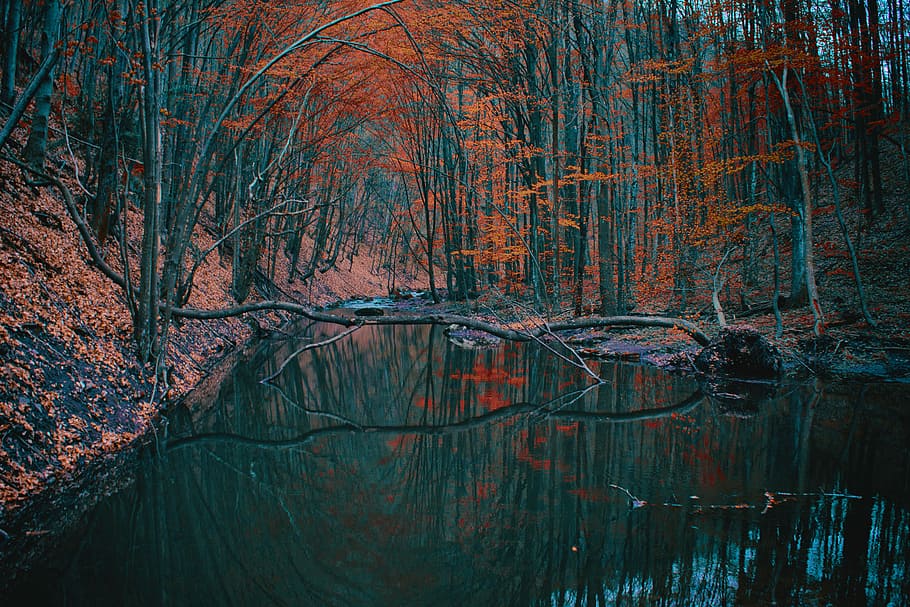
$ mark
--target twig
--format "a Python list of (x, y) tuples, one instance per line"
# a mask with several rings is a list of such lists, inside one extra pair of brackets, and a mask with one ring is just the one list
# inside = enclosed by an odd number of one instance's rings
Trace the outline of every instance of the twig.
[(61, 116), (61, 120), (63, 127), (64, 140), (73, 168), (73, 176), (76, 182), (83, 193), (91, 198), (95, 198), (95, 194), (91, 193), (82, 182), (79, 171), (79, 167), (70, 143), (70, 138), (66, 120), (65, 117)]
[(564, 403), (554, 408), (547, 409), (547, 416), (549, 417), (553, 416), (563, 409), (575, 403), (585, 396), (590, 391), (606, 383), (602, 381), (598, 383), (592, 384), (581, 390), (569, 394), (558, 397), (550, 401), (541, 407), (542, 410), (551, 404), (563, 398), (571, 398)]
[(627, 489), (621, 486), (610, 483), (609, 487), (616, 489), (626, 494), (630, 499), (632, 503), (632, 508), (638, 508), (647, 505), (648, 502), (639, 499), (635, 496)]
[(823, 492), (809, 492), (795, 493), (778, 491), (776, 492), (771, 492), (771, 495), (776, 495), (788, 497), (822, 497), (844, 499), (863, 499), (863, 496), (849, 493)]
[(817, 373), (810, 367), (797, 355), (789, 349), (782, 349), (785, 353), (792, 357), (795, 361), (799, 363), (809, 371), (813, 376)]

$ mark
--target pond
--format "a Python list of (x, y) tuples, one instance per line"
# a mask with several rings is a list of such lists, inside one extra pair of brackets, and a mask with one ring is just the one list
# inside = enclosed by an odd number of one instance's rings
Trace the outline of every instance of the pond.
[[(55, 556), (14, 591), (12, 604), (121, 605), (470, 605), (481, 606), (626, 605), (910, 605), (910, 387), (898, 384), (787, 383), (768, 401), (731, 406), (702, 396), (695, 381), (646, 366), (597, 362), (605, 383), (594, 388), (590, 376), (540, 346), (507, 343), (493, 350), (466, 350), (449, 343), (439, 327), (365, 327), (325, 347), (288, 357), (299, 347), (342, 331), (336, 327), (307, 326), (304, 339), (264, 344), (250, 359), (235, 367), (215, 397), (171, 413), (167, 435), (159, 437), (159, 453), (146, 457), (129, 487), (102, 502)], [(290, 360), (271, 383), (260, 382)]]

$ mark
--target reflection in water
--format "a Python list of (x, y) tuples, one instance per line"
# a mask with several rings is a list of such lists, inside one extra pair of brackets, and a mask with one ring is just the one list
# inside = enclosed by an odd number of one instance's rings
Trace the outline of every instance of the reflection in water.
[(235, 371), (216, 399), (172, 420), (169, 448), (138, 471), (136, 485), (99, 506), (80, 539), (59, 560), (64, 572), (52, 582), (37, 577), (21, 589), (33, 603), (36, 596), (66, 604), (117, 605), (723, 605), (905, 604), (909, 601), (908, 542), (910, 477), (906, 388), (882, 385), (859, 390), (794, 385), (749, 416), (731, 415), (698, 394), (694, 383), (645, 367), (603, 363), (606, 384), (586, 391), (591, 379), (537, 347), (511, 344), (487, 352), (458, 349), (428, 327), (363, 328), (335, 344), (297, 357), (269, 387), (257, 381), (275, 371), (298, 344), (262, 351)]

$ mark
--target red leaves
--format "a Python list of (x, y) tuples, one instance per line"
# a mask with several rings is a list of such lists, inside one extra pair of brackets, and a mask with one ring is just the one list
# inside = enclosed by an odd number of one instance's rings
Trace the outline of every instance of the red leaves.
[(434, 402), (432, 397), (427, 397), (421, 396), (416, 398), (415, 403), (416, 406), (429, 411), (434, 409)]
[[(471, 372), (467, 373), (457, 371), (451, 375), (452, 379), (469, 382), (484, 383), (489, 383), (497, 385), (507, 385), (519, 387), (525, 384), (526, 380), (524, 376), (511, 374), (500, 364), (502, 361), (498, 360), (491, 365), (487, 365), (482, 361), (478, 360), (475, 364)], [(502, 354), (498, 353), (497, 359), (501, 358)]]
[(512, 405), (511, 403), (507, 398), (503, 397), (499, 391), (494, 388), (490, 388), (482, 392), (478, 397), (478, 403), (483, 407), (489, 411), (492, 411)]

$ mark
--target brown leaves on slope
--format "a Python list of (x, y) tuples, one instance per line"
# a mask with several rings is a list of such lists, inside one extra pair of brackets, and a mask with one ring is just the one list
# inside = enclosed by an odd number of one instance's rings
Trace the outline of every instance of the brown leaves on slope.
[(140, 404), (149, 389), (130, 353), (130, 325), (128, 312), (116, 287), (87, 265), (79, 236), (59, 203), (47, 190), (32, 188), (23, 181), (17, 168), (0, 162), (0, 322), (0, 500), (8, 507), (45, 486), (51, 478), (73, 473), (87, 458), (134, 439), (148, 423), (151, 415)]

